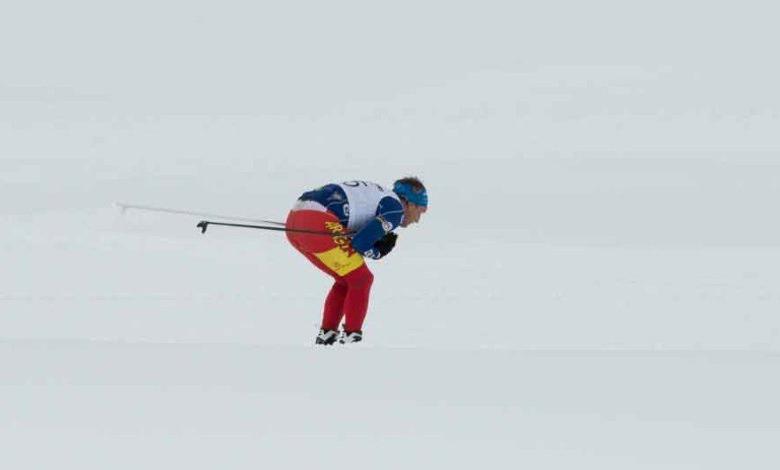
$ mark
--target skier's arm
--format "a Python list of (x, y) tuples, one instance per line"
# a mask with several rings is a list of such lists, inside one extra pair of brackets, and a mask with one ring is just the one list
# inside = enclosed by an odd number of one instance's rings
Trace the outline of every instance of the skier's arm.
[(374, 249), (374, 245), (394, 229), (400, 225), (403, 214), (403, 209), (400, 203), (394, 198), (386, 197), (380, 203), (377, 212), (377, 216), (362, 228), (352, 239), (352, 247), (358, 252), (368, 257), (377, 259), (386, 254)]

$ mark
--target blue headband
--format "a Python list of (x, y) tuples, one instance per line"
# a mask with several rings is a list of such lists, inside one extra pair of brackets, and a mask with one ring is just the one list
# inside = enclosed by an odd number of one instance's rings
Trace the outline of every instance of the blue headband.
[(428, 197), (425, 189), (415, 189), (409, 183), (396, 182), (393, 187), (394, 192), (408, 201), (419, 206), (427, 207), (428, 203)]

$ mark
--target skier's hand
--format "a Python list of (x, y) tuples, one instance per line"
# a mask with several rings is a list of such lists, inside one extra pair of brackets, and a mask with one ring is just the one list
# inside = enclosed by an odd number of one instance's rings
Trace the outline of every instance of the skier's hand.
[(371, 249), (363, 253), (363, 256), (374, 259), (380, 259), (387, 255), (394, 247), (398, 236), (393, 232), (388, 232), (385, 236), (376, 242)]

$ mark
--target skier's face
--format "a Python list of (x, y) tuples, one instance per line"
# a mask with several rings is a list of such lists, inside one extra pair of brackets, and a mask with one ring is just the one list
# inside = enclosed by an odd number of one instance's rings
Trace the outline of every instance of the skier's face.
[(422, 214), (423, 214), (427, 211), (427, 207), (418, 205), (404, 201), (404, 216), (401, 225), (402, 227), (406, 227), (412, 224), (419, 223)]

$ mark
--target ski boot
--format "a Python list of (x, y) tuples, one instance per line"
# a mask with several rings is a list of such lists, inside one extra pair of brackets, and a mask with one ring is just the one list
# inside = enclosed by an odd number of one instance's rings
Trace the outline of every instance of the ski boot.
[(320, 329), (315, 341), (315, 344), (320, 345), (333, 345), (338, 340), (339, 336), (339, 332), (336, 330), (324, 329)]
[(362, 331), (358, 330), (359, 331), (350, 332), (344, 331), (341, 336), (339, 340), (340, 343), (343, 344), (356, 343), (362, 341)]

